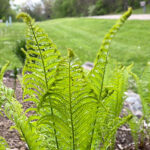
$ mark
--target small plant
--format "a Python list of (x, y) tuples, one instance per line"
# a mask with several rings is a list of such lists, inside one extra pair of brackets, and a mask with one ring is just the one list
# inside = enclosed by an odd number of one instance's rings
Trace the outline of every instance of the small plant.
[(17, 76), (19, 73), (19, 68), (14, 67), (12, 74), (9, 76), (13, 77), (14, 81), (14, 86), (13, 87), (14, 91), (16, 91), (17, 83)]
[(16, 43), (16, 46), (14, 48), (14, 52), (20, 60), (22, 63), (23, 65), (25, 61), (25, 57), (26, 57), (24, 52), (21, 50), (22, 48), (26, 51), (27, 51), (26, 46), (26, 40), (24, 39), (20, 39), (22, 40), (18, 40)]
[[(30, 150), (43, 150), (47, 149), (68, 150), (75, 150), (82, 149), (80, 150), (113, 149), (114, 147), (116, 131), (119, 127), (126, 122), (131, 119), (131, 115), (121, 118), (119, 117), (124, 101), (123, 96), (126, 89), (128, 78), (128, 72), (130, 72), (131, 67), (124, 67), (118, 66), (112, 71), (114, 72), (106, 85), (105, 80), (106, 67), (108, 62), (108, 51), (112, 40), (114, 36), (126, 20), (131, 14), (132, 9), (130, 8), (116, 23), (105, 37), (95, 60), (94, 67), (87, 76), (83, 71), (80, 62), (71, 49), (68, 49), (68, 56), (62, 57), (55, 45), (38, 25), (35, 25), (34, 20), (28, 15), (22, 12), (17, 18), (22, 18), (28, 26), (27, 38), (27, 42), (26, 46), (28, 50), (24, 51), (26, 55), (25, 64), (23, 70), (22, 89), (23, 87), (23, 101), (31, 101), (35, 104), (29, 108), (24, 112), (21, 105), (13, 96), (12, 91), (1, 84), (0, 95), (0, 100), (4, 106), (3, 110), (9, 119), (10, 119), (15, 123), (15, 127), (24, 139)], [(35, 113), (28, 117), (26, 116), (26, 112), (34, 111)]]
[(9, 147), (7, 143), (4, 138), (0, 136), (0, 150), (6, 150), (6, 148), (10, 148)]
[(138, 149), (138, 147), (145, 148), (146, 144), (146, 142), (150, 141), (150, 118), (149, 120), (150, 112), (150, 82), (149, 78), (150, 74), (150, 67), (149, 63), (148, 63), (143, 72), (140, 78), (136, 75), (132, 73), (131, 73), (135, 80), (136, 81), (138, 94), (140, 95), (142, 106), (142, 116), (139, 120), (136, 116), (131, 120), (130, 120), (129, 124), (131, 129), (133, 138), (135, 143), (136, 149)]

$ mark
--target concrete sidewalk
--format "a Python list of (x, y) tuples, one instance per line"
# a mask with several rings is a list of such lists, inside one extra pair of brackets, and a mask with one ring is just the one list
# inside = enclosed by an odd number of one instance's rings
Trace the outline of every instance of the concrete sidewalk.
[[(150, 14), (134, 14), (130, 16), (129, 19), (130, 20), (150, 20)], [(118, 19), (122, 16), (120, 15), (104, 15), (102, 16), (89, 16), (88, 18), (102, 19)]]

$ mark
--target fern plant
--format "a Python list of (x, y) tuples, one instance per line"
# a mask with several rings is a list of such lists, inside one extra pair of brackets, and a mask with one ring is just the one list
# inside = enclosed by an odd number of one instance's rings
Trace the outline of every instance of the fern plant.
[(131, 71), (131, 74), (133, 77), (137, 85), (137, 90), (139, 95), (140, 95), (142, 107), (142, 116), (139, 120), (135, 115), (132, 121), (131, 119), (129, 123), (132, 133), (132, 134), (135, 144), (136, 149), (138, 149), (138, 145), (144, 146), (144, 141), (149, 141), (150, 139), (150, 118), (149, 120), (150, 113), (150, 109), (149, 104), (150, 106), (150, 82), (149, 78), (150, 72), (150, 67), (149, 62), (145, 67), (143, 72), (141, 76), (142, 77), (139, 77), (133, 73)]
[(10, 148), (9, 147), (7, 143), (4, 138), (0, 136), (0, 149), (2, 150), (6, 150), (6, 148)]
[[(5, 100), (5, 96), (3, 95), (3, 91), (5, 94), (4, 87), (2, 81), (4, 73), (6, 69), (9, 64), (8, 62), (6, 65), (2, 67), (0, 74), (0, 115), (4, 116), (3, 115), (2, 111), (2, 107), (1, 107), (3, 104)], [(0, 148), (1, 150), (5, 150), (6, 148), (10, 148), (9, 147), (5, 139), (4, 138), (0, 136)]]
[[(132, 9), (130, 8), (116, 23), (105, 37), (101, 47), (96, 58), (94, 67), (87, 76), (85, 74), (78, 59), (71, 49), (68, 49), (68, 56), (62, 57), (56, 47), (40, 27), (34, 23), (34, 20), (28, 15), (22, 12), (17, 18), (22, 18), (28, 26), (27, 39), (27, 52), (23, 50), (26, 55), (25, 65), (23, 69), (23, 78), (21, 83), (23, 90), (23, 101), (31, 101), (35, 103), (24, 112), (20, 103), (13, 97), (12, 92), (8, 93), (9, 89), (4, 86), (5, 90), (1, 89), (0, 99), (5, 95), (5, 101), (3, 101), (4, 106), (4, 111), (10, 120), (11, 119), (15, 124), (17, 129), (27, 144), (30, 150), (52, 149), (63, 150), (86, 150), (107, 149), (113, 149), (115, 141), (115, 135), (118, 128), (132, 118), (129, 116), (122, 118), (119, 117), (122, 107), (124, 99), (123, 98), (123, 94), (125, 90), (129, 72), (131, 67), (121, 67), (117, 65), (109, 84), (105, 85), (105, 75), (108, 58), (108, 51), (112, 39), (121, 26), (131, 14)], [(26, 117), (26, 113), (30, 112), (34, 110), (34, 114), (30, 115), (30, 117)]]

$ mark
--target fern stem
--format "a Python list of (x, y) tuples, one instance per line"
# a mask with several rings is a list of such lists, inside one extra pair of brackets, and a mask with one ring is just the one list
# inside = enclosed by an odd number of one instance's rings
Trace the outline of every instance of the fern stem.
[(34, 36), (35, 42), (36, 40), (36, 44), (37, 46), (41, 57), (43, 69), (44, 73), (45, 81), (47, 89), (48, 89), (48, 83), (46, 74), (45, 65), (42, 53), (40, 49), (39, 44), (35, 35), (35, 33), (32, 27), (32, 24), (30, 22), (30, 27)]
[[(56, 143), (57, 149), (59, 149), (59, 145), (58, 142), (56, 129), (54, 128), (55, 139)], [(50, 100), (51, 112), (52, 117), (54, 114), (53, 109), (51, 103), (51, 102)], [(55, 127), (55, 122), (53, 122), (53, 126)]]
[(27, 139), (23, 131), (21, 126), (19, 124), (19, 127), (21, 131), (22, 135), (24, 138), (27, 144), (29, 150), (33, 150), (30, 148), (30, 146), (28, 142), (28, 137)]
[[(117, 98), (115, 109), (116, 113), (115, 111), (116, 118), (117, 117), (118, 107), (118, 93), (119, 89), (118, 91), (119, 86), (118, 88), (119, 83), (119, 79), (117, 77), (117, 96), (116, 100)], [(118, 70), (117, 69), (117, 71), (118, 71)]]
[(71, 75), (70, 71), (71, 67), (70, 69), (70, 63), (71, 63), (69, 58), (69, 94), (70, 108), (70, 115), (71, 123), (72, 137), (72, 141), (73, 145), (71, 146), (73, 146), (73, 150), (75, 150), (75, 145), (74, 132), (74, 127), (72, 115), (72, 100), (71, 87)]
[[(34, 38), (36, 42), (36, 44), (37, 46), (41, 57), (42, 63), (44, 74), (46, 86), (46, 87), (48, 91), (48, 83), (47, 76), (45, 68), (45, 65), (43, 57), (41, 50), (39, 46), (39, 44), (35, 35), (35, 33), (32, 26), (31, 21), (30, 23), (30, 27), (33, 34)], [(57, 132), (55, 128), (52, 130), (54, 130), (55, 138), (56, 146), (58, 150), (59, 148), (58, 140), (57, 136)], [(52, 117), (54, 114), (53, 109), (51, 104), (51, 113)], [(55, 126), (55, 122), (53, 122), (54, 127)]]

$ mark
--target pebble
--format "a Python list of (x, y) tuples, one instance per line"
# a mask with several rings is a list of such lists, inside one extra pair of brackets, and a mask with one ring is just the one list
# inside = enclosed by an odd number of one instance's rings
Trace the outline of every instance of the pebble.
[(94, 66), (95, 65), (91, 62), (85, 62), (82, 66), (85, 70), (89, 70), (90, 71)]

